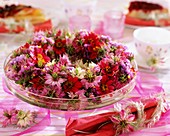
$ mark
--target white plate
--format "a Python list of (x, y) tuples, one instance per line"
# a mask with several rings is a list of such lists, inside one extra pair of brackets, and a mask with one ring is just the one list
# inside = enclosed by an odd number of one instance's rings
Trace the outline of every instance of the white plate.
[(133, 42), (125, 43), (125, 44), (128, 48), (128, 50), (134, 54), (135, 58), (136, 61), (139, 68), (148, 70), (152, 71), (157, 70), (166, 70), (170, 69), (170, 59), (167, 59), (166, 63), (162, 63), (157, 65), (157, 67), (156, 65), (153, 70), (153, 67), (149, 66), (146, 62), (146, 60), (145, 62), (143, 58), (142, 60), (142, 58), (137, 52), (134, 42), (132, 41)]
[(32, 34), (20, 33), (16, 34), (12, 33), (13, 34), (7, 33), (0, 33), (0, 43), (5, 43), (9, 45), (10, 46), (14, 46), (15, 45), (20, 46), (26, 43), (32, 36)]

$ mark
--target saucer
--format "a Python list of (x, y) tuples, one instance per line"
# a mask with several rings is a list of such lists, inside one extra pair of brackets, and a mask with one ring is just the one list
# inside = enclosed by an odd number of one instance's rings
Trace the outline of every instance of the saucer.
[(129, 51), (133, 53), (139, 69), (143, 69), (148, 70), (154, 72), (156, 71), (154, 70), (166, 70), (170, 69), (170, 59), (167, 59), (165, 63), (160, 63), (154, 66), (151, 66), (147, 64), (147, 62), (143, 59), (141, 58), (143, 57), (139, 55), (136, 49), (134, 42), (128, 42), (130, 43), (125, 43), (125, 44), (128, 48)]
[(149, 66), (145, 60), (141, 58), (143, 57), (138, 54), (135, 54), (135, 59), (137, 63), (139, 68), (143, 68), (153, 70), (153, 69), (164, 70), (165, 68), (165, 70), (170, 68), (170, 59), (166, 59), (168, 60), (164, 63), (160, 63), (154, 66)]

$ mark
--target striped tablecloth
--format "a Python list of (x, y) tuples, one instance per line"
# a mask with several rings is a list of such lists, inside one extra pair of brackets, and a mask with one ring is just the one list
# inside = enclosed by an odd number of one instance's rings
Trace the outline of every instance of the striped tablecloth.
[[(6, 108), (10, 108), (12, 106), (18, 108), (29, 109), (27, 108), (39, 110), (41, 111), (40, 108), (30, 105), (22, 101), (17, 99), (16, 97), (5, 92), (4, 91), (2, 84), (3, 70), (3, 64), (6, 57), (8, 53), (9, 53), (23, 43), (28, 38), (22, 35), (1, 35), (0, 33), (0, 105), (4, 104)], [(65, 131), (65, 126), (70, 114), (66, 112), (61, 111), (57, 111), (51, 110), (50, 112), (50, 116), (51, 122), (49, 126), (45, 126), (42, 130), (38, 130), (38, 126), (36, 131), (25, 135), (42, 136), (63, 136)], [(97, 11), (99, 12), (96, 12), (94, 20), (100, 21), (102, 14), (106, 11), (110, 9), (116, 8), (123, 9), (126, 4), (129, 0), (124, 0), (124, 2), (116, 0), (108, 0), (107, 2), (104, 0), (98, 0), (99, 2), (97, 6)], [(170, 70), (165, 71), (163, 70), (158, 71), (160, 72), (154, 73), (150, 73), (152, 74), (159, 78), (159, 80), (163, 83), (163, 87), (166, 93), (167, 99), (169, 102), (170, 98)], [(125, 31), (123, 39), (119, 40), (122, 42), (126, 45), (133, 51), (135, 51), (132, 38), (132, 34), (134, 29), (126, 28), (125, 27)], [(6, 136), (18, 133), (24, 131), (23, 129), (10, 127), (4, 128), (0, 127), (0, 135)], [(90, 112), (78, 113), (71, 113), (71, 116), (76, 117), (93, 115), (99, 113), (108, 111), (106, 110), (97, 110), (97, 109)], [(49, 111), (50, 110), (46, 109), (38, 116), (38, 120), (41, 121), (48, 113)], [(60, 9), (60, 5), (51, 4), (48, 6), (54, 6), (53, 8), (57, 7), (58, 11)], [(60, 18), (63, 22), (62, 17), (63, 15), (58, 12), (59, 19)], [(27, 3), (29, 1), (25, 0), (18, 0), (19, 2), (23, 2)], [(43, 2), (41, 2), (41, 3), (44, 8), (46, 4)], [(29, 0), (30, 4), (34, 2), (33, 1)], [(17, 101), (16, 105), (12, 102)], [(169, 131), (170, 130), (170, 126), (166, 126), (164, 127), (169, 127)], [(112, 3), (113, 5), (110, 4)], [(149, 71), (144, 71), (147, 72)]]
[[(53, 135), (57, 136), (60, 135), (64, 135), (65, 131), (65, 127), (67, 120), (70, 116), (75, 117), (79, 117), (92, 115), (100, 113), (106, 112), (109, 110), (96, 110), (98, 109), (87, 112), (81, 112), (83, 113), (78, 112), (66, 113), (68, 112), (54, 110), (50, 110), (50, 117), (51, 122), (49, 126), (46, 126), (45, 124), (44, 128), (41, 128), (37, 127), (37, 131), (27, 134), (28, 135), (33, 135), (37, 136), (41, 135)], [(33, 106), (22, 101), (17, 99), (16, 97), (5, 92), (4, 93), (4, 89), (2, 85), (3, 69), (3, 64), (6, 57), (9, 52), (14, 49), (18, 47), (18, 46), (14, 44), (12, 45), (7, 44), (4, 42), (0, 44), (0, 78), (0, 94), (1, 92), (0, 99), (0, 106), (1, 104), (5, 105), (6, 108), (15, 107), (21, 109), (26, 109), (30, 108), (31, 109), (40, 110), (40, 108)], [(163, 83), (163, 87), (165, 90), (168, 102), (170, 99), (170, 80), (169, 82), (170, 76), (170, 70), (164, 71), (165, 70), (160, 71), (156, 73), (150, 73), (152, 74), (157, 77), (158, 77), (161, 82)], [(129, 32), (129, 37), (124, 37), (126, 38), (121, 40), (121, 42), (123, 42), (123, 44), (127, 45), (130, 50), (135, 52), (135, 49), (133, 43), (132, 38), (130, 34), (133, 31), (131, 30), (126, 28), (125, 33), (128, 34)], [(0, 134), (7, 135), (16, 134), (20, 132), (25, 131), (23, 129), (10, 127), (4, 128), (1, 127), (0, 130)], [(49, 111), (48, 109), (46, 109), (38, 116), (38, 120), (40, 121), (46, 117), (46, 116)], [(18, 101), (16, 105), (13, 103), (15, 100)], [(146, 71), (144, 72), (149, 72), (147, 71)], [(1, 112), (0, 112), (1, 114), (3, 113)], [(170, 127), (168, 126), (167, 126), (165, 127)]]

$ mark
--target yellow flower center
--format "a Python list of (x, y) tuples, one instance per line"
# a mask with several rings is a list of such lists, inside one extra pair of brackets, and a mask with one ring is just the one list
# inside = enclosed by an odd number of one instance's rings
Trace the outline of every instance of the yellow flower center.
[(45, 63), (45, 61), (42, 55), (40, 54), (37, 55), (38, 61), (42, 61), (40, 62)]
[(108, 90), (108, 86), (104, 84), (101, 86), (102, 90), (103, 91), (107, 91)]
[(95, 47), (94, 46), (93, 51), (98, 51), (99, 47)]
[(41, 41), (44, 41), (46, 39), (43, 37), (42, 36)]
[(45, 62), (45, 61), (42, 55), (40, 54), (37, 55), (38, 62), (38, 66), (41, 67), (42, 67), (42, 66)]
[(106, 66), (105, 70), (107, 71), (105, 72), (111, 72), (111, 70), (110, 66)]

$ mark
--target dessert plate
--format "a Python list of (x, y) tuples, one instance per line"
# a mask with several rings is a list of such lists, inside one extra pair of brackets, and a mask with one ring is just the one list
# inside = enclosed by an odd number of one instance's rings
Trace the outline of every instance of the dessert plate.
[(157, 26), (158, 27), (170, 29), (170, 21), (169, 23), (170, 19), (170, 18), (168, 19), (163, 19), (158, 21), (159, 24), (163, 24), (161, 23), (165, 24), (160, 26), (156, 25), (157, 23), (157, 21), (153, 20), (147, 20), (141, 19), (130, 17), (126, 15), (125, 24), (127, 27), (137, 29), (135, 28), (150, 26)]
[[(126, 27), (128, 28), (135, 29), (143, 27), (147, 27), (146, 26), (134, 25), (129, 24), (125, 24)], [(159, 26), (162, 28), (169, 29), (170, 31), (170, 26)]]
[(27, 41), (32, 37), (32, 34), (30, 33), (16, 33), (18, 34), (12, 33), (0, 33), (0, 41), (5, 44), (7, 44), (7, 46), (11, 47), (7, 49), (9, 50), (10, 48), (10, 51), (13, 47), (14, 46), (19, 46), (26, 42)]
[(170, 68), (170, 58), (165, 61), (167, 62), (163, 63), (160, 63), (153, 67), (154, 66), (150, 66), (146, 63), (147, 62), (143, 60), (145, 59), (141, 59), (143, 58), (138, 54), (133, 41), (132, 42), (126, 43), (125, 44), (128, 48), (130, 52), (134, 53), (136, 62), (137, 62), (138, 68), (141, 69), (147, 70), (151, 72), (166, 70), (169, 70)]
[[(133, 29), (142, 28), (140, 27), (145, 27), (147, 26), (134, 25), (129, 24), (125, 24), (125, 27)], [(170, 31), (170, 26), (159, 26), (162, 28), (169, 29)]]

